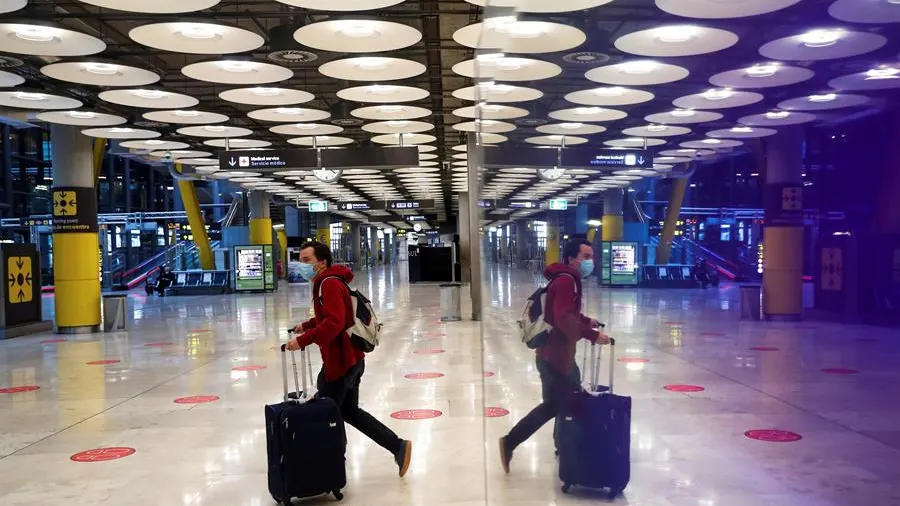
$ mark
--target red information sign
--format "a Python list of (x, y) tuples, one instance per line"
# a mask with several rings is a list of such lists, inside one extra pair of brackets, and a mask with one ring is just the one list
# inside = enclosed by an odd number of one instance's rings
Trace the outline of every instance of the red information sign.
[(417, 350), (413, 353), (418, 354), (438, 354), (445, 353), (445, 350), (441, 349), (419, 349), (421, 350)]
[(182, 404), (197, 404), (208, 403), (213, 402), (219, 400), (219, 397), (214, 395), (208, 395), (204, 396), (192, 396), (179, 398), (174, 400), (175, 403)]
[(419, 420), (435, 418), (442, 416), (442, 412), (438, 410), (422, 409), (412, 409), (408, 410), (403, 410), (392, 413), (391, 417), (395, 419), (406, 420)]
[(485, 409), (484, 416), (493, 418), (494, 417), (503, 417), (509, 415), (509, 411), (503, 408), (497, 407), (486, 407)]
[(135, 448), (123, 447), (109, 447), (107, 448), (98, 448), (74, 454), (70, 458), (72, 461), (85, 463), (94, 462), (98, 462), (114, 460), (129, 456), (136, 452)]
[(165, 341), (167, 342), (153, 342), (147, 343), (143, 346), (148, 347), (162, 347), (171, 346), (175, 344), (176, 343)]
[(858, 374), (861, 372), (857, 369), (845, 368), (822, 368), (821, 371), (828, 374), (843, 375), (849, 375)]
[(689, 393), (700, 392), (705, 390), (705, 388), (700, 386), (695, 385), (675, 384), (664, 386), (664, 389), (669, 391), (683, 393)]
[(755, 351), (761, 351), (770, 352), (779, 351), (780, 349), (776, 347), (759, 346), (757, 347), (751, 347), (750, 350)]
[(619, 362), (624, 363), (647, 363), (651, 361), (649, 359), (641, 358), (632, 358), (628, 357), (630, 358), (622, 358), (618, 359)]
[(116, 364), (121, 362), (120, 360), (110, 359), (108, 360), (99, 360), (87, 362), (87, 365), (109, 365)]
[(407, 374), (403, 377), (413, 380), (417, 380), (434, 379), (444, 377), (444, 374), (440, 373), (432, 372), (424, 372), (420, 373), (413, 373)]
[(0, 394), (12, 394), (19, 393), (32, 392), (40, 389), (40, 387), (35, 385), (24, 385), (22, 386), (8, 387), (4, 388), (0, 388)]
[(266, 366), (260, 365), (249, 365), (245, 366), (239, 366), (231, 368), (233, 371), (246, 372), (257, 371), (261, 370), (266, 369)]
[(779, 443), (794, 442), (798, 441), (802, 439), (801, 435), (793, 432), (775, 429), (756, 429), (745, 432), (745, 437), (755, 440), (767, 442), (775, 442)]

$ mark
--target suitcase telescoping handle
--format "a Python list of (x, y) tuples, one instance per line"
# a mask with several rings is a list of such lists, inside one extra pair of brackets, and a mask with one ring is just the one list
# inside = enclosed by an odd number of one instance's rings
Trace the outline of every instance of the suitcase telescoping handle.
[[(590, 348), (590, 367), (589, 371), (586, 363), (588, 360), (588, 353), (584, 354), (582, 369), (589, 379), (589, 392), (595, 392), (599, 384), (599, 379), (602, 357), (602, 348), (595, 343), (591, 343)], [(608, 384), (608, 392), (613, 394), (614, 388), (615, 339), (610, 337), (610, 360)], [(601, 323), (599, 327), (601, 331), (605, 330), (606, 325)]]
[[(308, 352), (305, 348), (301, 348), (300, 352), (301, 368), (299, 375), (294, 351), (290, 351), (294, 381), (298, 400), (302, 400), (309, 397), (309, 389), (312, 382), (312, 371), (311, 362), (309, 358)], [(285, 403), (292, 397), (289, 394), (288, 377), (286, 359), (287, 351), (286, 344), (281, 344), (281, 357), (283, 378), (283, 391)], [(292, 328), (287, 331), (289, 339), (294, 338), (294, 332)]]

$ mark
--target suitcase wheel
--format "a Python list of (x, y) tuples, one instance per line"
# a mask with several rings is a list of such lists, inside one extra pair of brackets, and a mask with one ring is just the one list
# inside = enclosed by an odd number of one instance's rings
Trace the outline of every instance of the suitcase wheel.
[(283, 501), (282, 499), (277, 497), (273, 495), (272, 496), (272, 497), (276, 504), (280, 504), (279, 505), (283, 503)]
[(332, 492), (334, 496), (337, 501), (341, 501), (344, 497), (344, 494), (339, 490), (334, 490)]
[(571, 488), (571, 485), (567, 483), (562, 485), (561, 490), (564, 494), (568, 494)]

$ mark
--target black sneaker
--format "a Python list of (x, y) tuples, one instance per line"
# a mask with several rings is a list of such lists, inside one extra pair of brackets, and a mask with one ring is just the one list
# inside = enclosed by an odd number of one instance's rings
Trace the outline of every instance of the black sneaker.
[(403, 440), (401, 448), (394, 456), (399, 469), (399, 476), (403, 478), (409, 469), (412, 453), (412, 442), (408, 440)]
[(509, 475), (510, 469), (510, 463), (512, 456), (512, 451), (509, 449), (506, 436), (499, 438), (499, 447), (501, 464), (505, 473)]

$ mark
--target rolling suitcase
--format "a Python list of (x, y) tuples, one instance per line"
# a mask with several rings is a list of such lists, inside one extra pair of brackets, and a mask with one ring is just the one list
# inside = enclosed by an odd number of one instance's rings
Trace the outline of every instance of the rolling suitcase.
[(289, 504), (293, 498), (305, 498), (331, 493), (338, 500), (343, 499), (342, 489), (346, 486), (345, 454), (346, 446), (346, 433), (339, 407), (330, 399), (308, 395), (312, 377), (311, 366), (307, 352), (301, 349), (302, 388), (298, 379), (296, 360), (291, 351), (291, 358), (296, 392), (288, 392), (288, 382), (285, 345), (281, 345), (281, 355), (284, 394), (283, 402), (265, 406), (268, 464), (268, 483), (270, 494), (277, 503)]
[(614, 394), (615, 341), (611, 339), (609, 383), (608, 388), (598, 385), (601, 354), (596, 344), (590, 346), (591, 363), (588, 383), (584, 390), (571, 396), (564, 402), (557, 419), (559, 435), (559, 473), (563, 493), (567, 493), (574, 486), (609, 490), (609, 498), (614, 499), (627, 487), (630, 477), (631, 398)]

